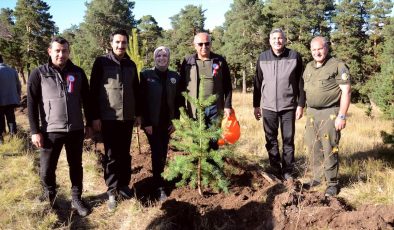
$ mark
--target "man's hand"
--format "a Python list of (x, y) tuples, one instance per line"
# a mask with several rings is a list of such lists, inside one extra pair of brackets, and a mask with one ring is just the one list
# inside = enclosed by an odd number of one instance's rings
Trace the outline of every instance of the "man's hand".
[(141, 124), (141, 117), (139, 116), (137, 116), (135, 120), (135, 126), (140, 126)]
[(296, 119), (298, 120), (302, 118), (303, 116), (303, 107), (297, 106), (296, 113)]
[(346, 120), (344, 119), (342, 119), (338, 117), (335, 119), (335, 128), (338, 132), (339, 131), (345, 128), (346, 126)]
[(254, 115), (256, 119), (256, 120), (260, 120), (261, 116), (262, 116), (261, 109), (259, 107), (255, 107), (254, 110)]
[(99, 119), (95, 120), (92, 121), (92, 126), (94, 131), (99, 132), (101, 131), (101, 120)]
[(90, 127), (86, 126), (85, 129), (85, 138), (88, 139), (92, 138), (94, 135), (93, 129)]
[(41, 133), (36, 133), (38, 134), (32, 134), (32, 138), (31, 136), (32, 142), (36, 147), (41, 148), (43, 147), (43, 141), (44, 141), (43, 137)]
[(231, 115), (232, 109), (230, 108), (224, 108), (224, 115), (225, 117), (229, 117)]
[(152, 129), (153, 131), (152, 126), (146, 126), (148, 127), (144, 127), (145, 132), (150, 135), (152, 135)]

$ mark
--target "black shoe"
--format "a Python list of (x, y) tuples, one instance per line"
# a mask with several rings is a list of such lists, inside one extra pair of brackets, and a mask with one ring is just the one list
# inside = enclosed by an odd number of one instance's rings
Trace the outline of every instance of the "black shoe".
[(133, 193), (131, 189), (127, 186), (124, 186), (126, 187), (123, 187), (119, 189), (119, 193), (123, 198), (127, 199), (131, 199), (133, 197)]
[(165, 201), (167, 198), (167, 196), (165, 192), (163, 187), (159, 187), (157, 190), (157, 196), (159, 201)]
[(321, 183), (319, 181), (313, 180), (312, 181), (305, 183), (302, 185), (303, 189), (308, 190), (312, 188), (320, 185)]
[(79, 216), (84, 217), (88, 215), (90, 210), (89, 210), (84, 202), (79, 198), (75, 199), (72, 199), (71, 204), (72, 209), (75, 209), (79, 215)]
[(336, 196), (338, 193), (338, 188), (335, 186), (328, 186), (325, 192), (325, 196), (328, 197)]
[(114, 212), (117, 206), (116, 196), (114, 195), (109, 195), (109, 197), (107, 203), (108, 209), (110, 212)]

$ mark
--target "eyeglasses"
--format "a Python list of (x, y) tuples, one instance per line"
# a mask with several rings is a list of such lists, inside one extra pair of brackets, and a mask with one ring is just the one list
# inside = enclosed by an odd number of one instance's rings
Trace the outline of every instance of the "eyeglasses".
[(210, 42), (207, 42), (203, 43), (195, 43), (199, 46), (202, 47), (204, 44), (206, 47), (210, 46)]

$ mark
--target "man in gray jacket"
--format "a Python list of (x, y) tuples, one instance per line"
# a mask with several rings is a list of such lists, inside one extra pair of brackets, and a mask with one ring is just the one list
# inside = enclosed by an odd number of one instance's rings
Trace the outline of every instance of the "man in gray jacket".
[(15, 115), (14, 111), (16, 106), (20, 104), (21, 89), (21, 85), (18, 76), (17, 72), (12, 68), (3, 63), (3, 59), (0, 54), (0, 144), (4, 143), (3, 142), (3, 136), (2, 136), (5, 131), (5, 122), (4, 117), (6, 117), (9, 131), (10, 135), (16, 134), (17, 129)]
[[(261, 53), (256, 64), (256, 75), (254, 79), (253, 104), (255, 117), (258, 121), (262, 116), (266, 142), (266, 148), (268, 152), (270, 165), (273, 169), (274, 173), (286, 180), (293, 178), (294, 168), (294, 147), (295, 119), (300, 119), (303, 114), (303, 108), (305, 104), (305, 94), (303, 89), (302, 68), (302, 59), (298, 53), (285, 47), (286, 41), (285, 33), (280, 29), (273, 29), (270, 34), (270, 40), (271, 49)], [(283, 145), (283, 153), (281, 159), (277, 138), (279, 125), (280, 123)]]
[(40, 175), (42, 184), (44, 189), (44, 193), (41, 200), (48, 200), (53, 207), (56, 199), (56, 169), (58, 160), (63, 146), (65, 146), (71, 182), (71, 191), (72, 199), (71, 206), (77, 211), (80, 216), (85, 216), (90, 212), (81, 199), (83, 175), (82, 160), (82, 153), (84, 134), (84, 126), (82, 108), (84, 108), (84, 113), (86, 121), (86, 131), (88, 135), (90, 131), (91, 113), (89, 107), (89, 87), (87, 78), (83, 70), (79, 67), (73, 64), (69, 59), (70, 50), (69, 43), (64, 38), (56, 37), (52, 39), (48, 49), (48, 53), (50, 57), (49, 62), (33, 70), (28, 79), (27, 92), (27, 100), (28, 114), (32, 137), (32, 142), (36, 147), (40, 148)]

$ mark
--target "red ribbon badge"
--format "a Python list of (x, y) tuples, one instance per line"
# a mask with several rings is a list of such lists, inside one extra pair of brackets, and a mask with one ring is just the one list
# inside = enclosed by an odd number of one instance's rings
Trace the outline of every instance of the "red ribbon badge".
[(67, 82), (68, 90), (67, 88), (68, 93), (73, 93), (74, 89), (74, 87), (75, 77), (72, 75), (67, 75)]
[(220, 67), (219, 64), (215, 63), (213, 63), (212, 68), (212, 75), (213, 77), (217, 75), (219, 68)]

